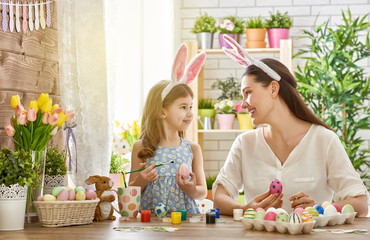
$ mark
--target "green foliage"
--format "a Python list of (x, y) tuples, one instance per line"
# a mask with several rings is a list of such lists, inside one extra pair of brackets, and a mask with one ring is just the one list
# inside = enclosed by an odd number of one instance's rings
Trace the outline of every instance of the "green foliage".
[(370, 129), (370, 112), (368, 104), (366, 102), (369, 98), (370, 91), (369, 86), (370, 77), (365, 77), (364, 69), (357, 64), (362, 60), (368, 59), (370, 55), (369, 31), (362, 41), (359, 38), (360, 33), (369, 29), (370, 23), (364, 21), (368, 18), (368, 14), (361, 18), (352, 19), (349, 9), (347, 18), (342, 10), (342, 14), (344, 23), (333, 28), (328, 27), (329, 20), (318, 26), (315, 24), (313, 31), (305, 31), (303, 38), (309, 40), (310, 44), (296, 54), (294, 57), (304, 55), (302, 58), (307, 60), (303, 69), (298, 66), (298, 70), (295, 74), (298, 81), (298, 89), (302, 94), (304, 99), (318, 116), (338, 134), (345, 149), (354, 167), (360, 174), (363, 179), (370, 179), (364, 170), (370, 167), (370, 156), (369, 151), (365, 150), (361, 147), (366, 143), (356, 133), (361, 129)]
[[(228, 33), (235, 34), (243, 34), (246, 27), (246, 22), (242, 18), (235, 16), (226, 16), (221, 19), (221, 23), (217, 28), (218, 31), (222, 34)], [(229, 20), (234, 24), (234, 28), (231, 30), (226, 29), (227, 21), (224, 20)]]
[(232, 76), (226, 78), (226, 80), (217, 79), (216, 82), (211, 85), (212, 90), (213, 89), (217, 89), (221, 90), (221, 95), (216, 99), (221, 100), (227, 99), (234, 100), (241, 100), (242, 98), (240, 91), (241, 85), (239, 80)]
[(112, 151), (110, 169), (110, 173), (120, 173), (124, 171), (130, 164), (130, 161), (118, 153), (114, 151)]
[(66, 175), (67, 171), (67, 168), (65, 162), (65, 151), (59, 151), (59, 149), (55, 147), (51, 147), (47, 149), (45, 167), (45, 174), (50, 176), (59, 175)]
[(196, 34), (197, 33), (206, 32), (215, 33), (216, 31), (216, 20), (214, 17), (210, 16), (206, 13), (203, 15), (199, 15), (201, 16), (197, 17), (191, 32)]
[(263, 18), (260, 16), (256, 17), (253, 17), (248, 19), (246, 23), (246, 27), (247, 29), (254, 28), (265, 28), (265, 24)]
[(285, 12), (283, 15), (278, 11), (274, 14), (270, 12), (270, 18), (265, 20), (265, 26), (267, 29), (276, 28), (284, 28), (288, 29), (292, 27), (293, 23), (293, 22), (292, 18), (287, 15), (288, 13), (289, 12)]
[(217, 177), (218, 176), (208, 176), (207, 175), (206, 180), (207, 189), (210, 190), (212, 189), (212, 186), (215, 181)]
[(211, 98), (203, 98), (199, 100), (198, 103), (198, 109), (214, 109), (214, 104)]
[(17, 183), (21, 186), (32, 186), (33, 182), (39, 179), (36, 169), (40, 166), (37, 164), (33, 165), (31, 159), (31, 155), (29, 152), (22, 149), (13, 152), (6, 148), (2, 148), (0, 154), (0, 185), (4, 183), (7, 187), (13, 184), (17, 184)]

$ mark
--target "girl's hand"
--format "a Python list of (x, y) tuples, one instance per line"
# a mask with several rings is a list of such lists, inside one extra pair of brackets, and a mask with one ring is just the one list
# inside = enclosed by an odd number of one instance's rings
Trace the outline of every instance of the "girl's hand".
[(191, 196), (191, 192), (192, 193), (196, 191), (196, 176), (194, 173), (190, 172), (190, 180), (188, 180), (185, 178), (181, 177), (179, 173), (176, 174), (176, 180), (178, 185), (180, 189), (181, 190), (187, 194)]
[(283, 194), (278, 194), (276, 193), (272, 194), (271, 195), (269, 191), (266, 192), (261, 194), (252, 199), (247, 205), (246, 203), (246, 209), (243, 210), (245, 210), (248, 208), (254, 208), (254, 209), (258, 208), (262, 208), (266, 210), (271, 207), (277, 208), (281, 208), (281, 207), (283, 203), (283, 199), (282, 201)]
[[(138, 176), (138, 180), (142, 182), (146, 185), (151, 182), (155, 181), (158, 179), (158, 175), (155, 166), (155, 164), (153, 164), (144, 170), (139, 172)], [(146, 165), (146, 163), (140, 163), (140, 168), (144, 168)]]
[(313, 200), (311, 196), (303, 192), (298, 192), (300, 193), (293, 194), (289, 199), (291, 202), (291, 206), (293, 209), (296, 208), (300, 207), (304, 209), (307, 207), (312, 207), (315, 205), (315, 201)]

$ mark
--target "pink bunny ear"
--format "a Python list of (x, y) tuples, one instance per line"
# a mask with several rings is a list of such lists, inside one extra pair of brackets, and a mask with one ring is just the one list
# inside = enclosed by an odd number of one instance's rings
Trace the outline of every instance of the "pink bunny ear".
[(172, 73), (172, 81), (178, 82), (184, 75), (185, 68), (187, 61), (187, 54), (188, 54), (187, 50), (187, 46), (186, 44), (182, 44), (179, 49), (177, 53), (176, 57), (173, 64)]
[(233, 61), (243, 66), (247, 67), (249, 65), (247, 61), (246, 62), (245, 58), (241, 57), (234, 52), (224, 47), (222, 49), (226, 55), (230, 57)]
[(184, 75), (185, 79), (182, 79), (181, 82), (183, 82), (187, 84), (188, 85), (192, 83), (198, 75), (205, 61), (206, 57), (206, 53), (204, 51), (202, 52), (197, 54), (190, 62), (186, 68), (185, 71)]
[(231, 37), (227, 35), (224, 35), (223, 37), (230, 46), (241, 56), (246, 57), (243, 48), (241, 48), (241, 46)]

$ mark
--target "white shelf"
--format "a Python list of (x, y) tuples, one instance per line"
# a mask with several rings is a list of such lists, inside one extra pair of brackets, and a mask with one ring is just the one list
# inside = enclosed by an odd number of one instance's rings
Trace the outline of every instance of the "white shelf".
[(198, 133), (241, 133), (243, 132), (248, 131), (250, 130), (240, 129), (232, 129), (228, 130), (216, 129), (206, 130), (200, 129), (199, 128)]
[[(244, 49), (249, 53), (280, 53), (280, 48), (248, 48), (250, 49)], [(198, 53), (202, 51), (204, 51), (208, 54), (223, 54), (225, 53), (221, 50), (223, 49), (198, 49)], [(232, 49), (231, 49), (232, 51), (234, 50)]]

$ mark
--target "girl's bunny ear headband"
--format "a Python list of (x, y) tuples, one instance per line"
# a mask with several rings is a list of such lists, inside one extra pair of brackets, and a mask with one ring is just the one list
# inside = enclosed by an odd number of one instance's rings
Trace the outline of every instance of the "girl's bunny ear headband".
[[(223, 37), (235, 51), (235, 52), (228, 49), (224, 47), (222, 47), (222, 49), (225, 53), (227, 55), (234, 61), (239, 64), (247, 68), (247, 67), (251, 65), (255, 65), (256, 66), (262, 70), (273, 79), (280, 82), (281, 78), (279, 74), (278, 74), (272, 69), (264, 63), (261, 61), (254, 58), (245, 51), (234, 39), (227, 35), (224, 35)], [(241, 88), (241, 92), (246, 87), (244, 82), (242, 82)]]
[(186, 44), (182, 44), (179, 49), (173, 64), (172, 71), (171, 82), (166, 86), (162, 92), (162, 102), (175, 85), (184, 84), (190, 85), (195, 79), (198, 75), (205, 61), (206, 57), (206, 53), (203, 51), (199, 53), (191, 59), (191, 61), (186, 66), (188, 52)]

